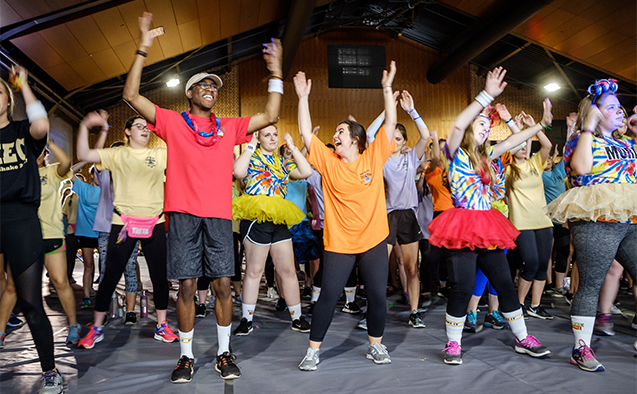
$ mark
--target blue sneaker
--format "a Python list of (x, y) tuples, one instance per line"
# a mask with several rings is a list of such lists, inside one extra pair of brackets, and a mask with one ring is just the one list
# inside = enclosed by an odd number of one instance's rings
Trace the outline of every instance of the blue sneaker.
[(24, 321), (20, 319), (13, 313), (11, 313), (9, 320), (7, 323), (7, 326), (15, 328), (18, 328), (24, 325), (25, 323)]
[(0, 349), (3, 349), (4, 347), (4, 343), (6, 335), (5, 333), (0, 331)]
[(471, 311), (467, 313), (467, 316), (465, 321), (464, 330), (465, 332), (474, 333), (481, 331), (483, 327), (482, 325), (478, 326), (477, 323), (477, 315), (476, 311)]
[(498, 330), (504, 329), (508, 329), (509, 325), (497, 309), (491, 314), (486, 315), (484, 321), (484, 326)]
[(81, 309), (89, 309), (92, 307), (91, 302), (91, 301), (90, 297), (86, 296), (83, 299), (81, 306)]
[(69, 332), (67, 336), (66, 343), (67, 344), (74, 344), (78, 342), (81, 338), (80, 335), (80, 326), (77, 322), (76, 324), (72, 325), (69, 326)]
[(605, 370), (604, 366), (596, 360), (595, 354), (591, 348), (582, 340), (580, 339), (579, 343), (580, 347), (576, 348), (573, 348), (572, 355), (570, 361), (571, 364), (576, 365), (581, 369), (585, 371), (592, 372), (600, 372)]

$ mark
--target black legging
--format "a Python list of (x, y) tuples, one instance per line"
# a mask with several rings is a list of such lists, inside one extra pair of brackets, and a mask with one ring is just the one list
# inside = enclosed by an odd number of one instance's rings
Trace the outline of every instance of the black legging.
[(167, 263), (166, 250), (166, 235), (164, 223), (160, 223), (154, 226), (152, 236), (146, 239), (129, 237), (121, 243), (117, 243), (117, 237), (123, 225), (113, 225), (109, 236), (107, 257), (105, 274), (97, 292), (95, 310), (99, 312), (106, 312), (111, 302), (111, 296), (124, 271), (129, 258), (137, 241), (139, 240), (147, 263), (153, 287), (155, 310), (166, 310), (168, 305)]
[(475, 287), (476, 267), (480, 268), (498, 294), (501, 312), (512, 312), (520, 308), (516, 291), (510, 277), (507, 260), (504, 251), (500, 249), (492, 250), (481, 249), (477, 248), (473, 251), (468, 248), (461, 249), (447, 249), (447, 265), (449, 277), (448, 284), (452, 288), (447, 307), (447, 314), (456, 317), (466, 316), (467, 308)]
[(568, 266), (568, 258), (570, 251), (570, 233), (569, 229), (565, 227), (560, 224), (554, 224), (553, 232), (554, 246), (556, 252), (555, 263), (555, 271), (559, 273), (566, 273)]
[(244, 251), (244, 247), (241, 241), (241, 237), (239, 233), (233, 232), (234, 257), (235, 261), (235, 275), (231, 279), (232, 282), (240, 282), (242, 279), (242, 264)]
[(37, 213), (37, 206), (19, 203), (2, 203), (0, 219), (0, 253), (4, 253), (6, 265), (10, 267), (15, 286), (17, 297), (17, 304), (23, 312), (29, 326), (38, 354), (42, 370), (47, 371), (55, 369), (53, 334), (50, 322), (43, 307), (42, 296), (42, 277), (44, 261), (44, 252), (40, 222)]
[[(319, 230), (314, 230), (314, 234), (317, 241), (317, 247), (319, 251), (319, 267), (313, 279), (313, 285), (321, 289), (323, 274), (323, 270), (325, 254), (323, 240), (323, 229)], [(355, 287), (358, 282), (357, 269), (352, 269), (350, 274), (344, 287)]]
[(76, 237), (74, 233), (70, 233), (65, 237), (66, 247), (67, 271), (67, 276), (70, 280), (72, 278), (75, 265), (76, 256), (78, 247), (78, 242)]
[(529, 230), (522, 230), (516, 241), (517, 249), (519, 249), (520, 254), (524, 263), (520, 275), (521, 278), (529, 282), (536, 280), (541, 281), (546, 280), (548, 264), (550, 259), (553, 234), (553, 226), (548, 228)]
[(365, 252), (358, 254), (344, 254), (326, 251), (325, 256), (322, 287), (320, 296), (314, 308), (310, 337), (310, 341), (322, 342), (331, 323), (336, 304), (356, 263), (358, 263), (360, 273), (365, 286), (368, 303), (367, 315), (368, 333), (370, 337), (382, 337), (384, 332), (386, 317), (386, 282), (388, 274), (388, 259), (386, 241), (382, 242)]

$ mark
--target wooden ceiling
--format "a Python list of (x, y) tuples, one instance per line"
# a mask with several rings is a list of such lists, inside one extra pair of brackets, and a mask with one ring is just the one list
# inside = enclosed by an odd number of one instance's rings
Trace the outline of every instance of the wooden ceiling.
[[(512, 34), (537, 43), (598, 69), (606, 70), (633, 82), (637, 81), (637, 55), (636, 51), (637, 37), (636, 13), (636, 0), (555, 0), (527, 21), (515, 29)], [(504, 1), (498, 0), (442, 0), (441, 2), (474, 16), (486, 19)]]

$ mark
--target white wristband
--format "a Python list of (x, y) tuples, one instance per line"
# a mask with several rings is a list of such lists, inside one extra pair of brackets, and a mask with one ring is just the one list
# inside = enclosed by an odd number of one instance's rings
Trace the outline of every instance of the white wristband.
[(272, 79), (269, 79), (268, 90), (269, 93), (276, 93), (283, 94), (283, 81), (279, 79), (274, 78), (270, 78)]
[(495, 99), (489, 95), (485, 90), (482, 90), (474, 99), (480, 103), (482, 107), (486, 107)]
[(248, 143), (245, 147), (246, 150), (250, 150), (250, 151), (254, 152), (256, 148), (254, 145), (249, 144)]
[(43, 118), (47, 119), (47, 112), (43, 105), (40, 101), (36, 101), (26, 106), (26, 110), (28, 119), (30, 124), (39, 119)]

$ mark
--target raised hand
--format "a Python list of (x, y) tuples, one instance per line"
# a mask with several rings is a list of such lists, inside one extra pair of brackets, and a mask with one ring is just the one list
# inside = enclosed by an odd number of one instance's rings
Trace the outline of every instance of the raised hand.
[(98, 113), (94, 111), (89, 113), (88, 113), (84, 119), (82, 120), (82, 124), (89, 130), (94, 127), (99, 126), (104, 127), (108, 127), (108, 125), (103, 117), (98, 114)]
[(438, 139), (438, 135), (436, 130), (431, 130), (430, 133), (430, 139), (435, 143), (437, 143)]
[(566, 121), (567, 127), (569, 130), (574, 130), (576, 127), (577, 118), (578, 116), (576, 112), (572, 112), (566, 117)]
[(316, 126), (312, 131), (313, 132), (311, 133), (315, 135), (318, 136), (318, 133), (320, 129), (320, 126)]
[(596, 105), (592, 104), (586, 116), (583, 129), (594, 131), (601, 120), (602, 120), (603, 116)]
[(106, 110), (99, 110), (99, 115), (103, 118), (105, 123), (108, 124), (108, 119), (110, 115), (109, 114)]
[(295, 87), (296, 92), (299, 98), (309, 96), (311, 89), (311, 80), (306, 78), (305, 72), (300, 71), (294, 76), (293, 80)]
[(414, 110), (414, 101), (412, 97), (408, 91), (404, 90), (401, 95), (400, 102), (400, 104), (403, 109), (404, 110), (409, 113)]
[(522, 130), (524, 125), (522, 112), (515, 117), (515, 123), (519, 130)]
[(13, 85), (16, 92), (19, 92), (26, 83), (27, 85), (28, 73), (24, 68), (20, 66), (16, 66), (12, 65), (10, 74), (9, 75), (9, 82)]
[(152, 20), (152, 13), (144, 12), (142, 16), (138, 18), (138, 24), (140, 32), (140, 48), (145, 50), (149, 49), (152, 45), (153, 41), (156, 36), (156, 33), (150, 29), (151, 24)]
[(281, 41), (272, 37), (271, 42), (263, 44), (263, 57), (266, 63), (266, 66), (270, 73), (278, 76), (282, 78), (282, 53), (283, 53)]
[(527, 114), (523, 111), (517, 116), (519, 116), (524, 125), (525, 125), (528, 127), (530, 127), (536, 124), (535, 120), (534, 119), (531, 115)]
[(390, 63), (389, 72), (388, 70), (384, 70), (383, 72), (383, 76), (381, 82), (381, 84), (383, 88), (392, 86), (393, 80), (396, 74), (396, 66), (395, 61), (391, 61)]
[(552, 104), (549, 99), (550, 98), (546, 98), (543, 102), (543, 110), (542, 124), (545, 126), (551, 126), (553, 118), (552, 111), (551, 113), (552, 108)]
[(348, 120), (350, 121), (357, 122), (357, 121), (354, 116), (350, 114), (349, 116), (348, 114)]
[(287, 133), (284, 135), (284, 139), (288, 148), (292, 151), (295, 149), (296, 149), (296, 147), (291, 136)]
[(502, 82), (507, 72), (501, 67), (496, 67), (493, 71), (489, 71), (486, 78), (485, 89), (484, 89), (490, 96), (494, 98), (500, 95), (503, 91), (507, 85), (507, 82)]
[(499, 103), (495, 105), (495, 109), (498, 113), (501, 119), (512, 119), (512, 117), (505, 105)]

